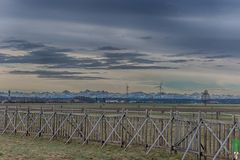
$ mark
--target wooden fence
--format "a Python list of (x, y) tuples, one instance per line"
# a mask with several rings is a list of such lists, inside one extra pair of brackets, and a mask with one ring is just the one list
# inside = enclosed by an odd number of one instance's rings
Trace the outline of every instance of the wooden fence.
[(188, 159), (188, 155), (196, 155), (197, 159), (233, 159), (233, 152), (231, 147), (233, 139), (240, 138), (240, 124), (237, 115), (220, 113), (195, 112), (191, 113), (167, 111), (169, 112), (145, 111), (111, 110), (86, 110), (82, 109), (77, 112), (70, 110), (62, 110), (19, 108), (12, 108), (6, 107), (0, 109), (0, 129), (3, 134), (21, 134), (34, 137), (47, 137), (50, 141), (56, 138), (64, 139), (66, 144), (72, 141), (77, 141), (83, 144), (87, 144), (93, 142), (99, 142), (103, 148), (106, 144), (118, 144), (125, 150), (132, 146), (143, 146), (147, 154), (155, 149), (164, 149), (171, 153), (178, 152), (182, 153), (182, 159)]

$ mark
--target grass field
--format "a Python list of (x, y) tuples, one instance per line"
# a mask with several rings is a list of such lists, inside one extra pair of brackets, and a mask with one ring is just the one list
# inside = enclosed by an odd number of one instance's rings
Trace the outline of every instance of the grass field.
[[(126, 152), (118, 146), (114, 145), (109, 145), (101, 149), (100, 144), (96, 144), (82, 145), (76, 142), (73, 142), (67, 145), (66, 145), (61, 141), (52, 141), (49, 143), (47, 139), (40, 139), (35, 140), (31, 137), (10, 136), (4, 135), (0, 135), (0, 160), (43, 160), (47, 159), (52, 160), (177, 160), (181, 158), (181, 155), (169, 155), (168, 152), (158, 149), (153, 150), (149, 155), (146, 155), (143, 147), (137, 147), (133, 146)], [(213, 111), (220, 108), (227, 108), (231, 110), (240, 110), (240, 105), (212, 105), (204, 106), (199, 104), (195, 105), (154, 104), (114, 104), (82, 103), (69, 103), (47, 104), (32, 104), (5, 104), (1, 107), (8, 106), (16, 106), (36, 108), (42, 107), (46, 107), (61, 108), (61, 105), (63, 109), (72, 108), (119, 108), (117, 109), (126, 108), (132, 108), (130, 109), (138, 108), (142, 109), (153, 108), (183, 108), (187, 109), (196, 108), (205, 108)]]
[(180, 108), (198, 108), (205, 109), (203, 108), (210, 109), (222, 108), (235, 109), (240, 109), (240, 104), (209, 104), (206, 106), (205, 106), (202, 104), (170, 104), (150, 103), (104, 103), (11, 103), (9, 104), (0, 104), (0, 106), (4, 107), (5, 106), (9, 106), (34, 107), (38, 108), (42, 107), (65, 108), (102, 108), (106, 109), (108, 108), (125, 109), (129, 108), (130, 109), (139, 108), (139, 109), (158, 108), (171, 108), (175, 109)]
[(37, 107), (35, 108), (43, 107), (47, 107), (62, 108), (60, 107), (67, 108), (107, 108), (115, 108), (119, 109), (126, 108), (156, 108), (161, 106), (162, 107), (174, 107), (177, 105), (167, 104), (163, 104), (165, 105), (160, 104), (144, 103), (127, 103), (129, 104), (123, 103), (10, 103), (8, 104), (0, 104), (0, 106), (14, 106), (31, 107)]
[(176, 160), (180, 159), (180, 155), (175, 155), (171, 156), (166, 152), (160, 151), (156, 149), (148, 155), (145, 155), (144, 149), (135, 147), (131, 148), (127, 151), (123, 151), (119, 146), (109, 145), (102, 149), (96, 144), (86, 145), (82, 145), (77, 143), (73, 143), (66, 145), (60, 141), (55, 141), (49, 142), (45, 139), (41, 139), (33, 140), (32, 137), (9, 136), (5, 135), (0, 135), (0, 159), (3, 160)]

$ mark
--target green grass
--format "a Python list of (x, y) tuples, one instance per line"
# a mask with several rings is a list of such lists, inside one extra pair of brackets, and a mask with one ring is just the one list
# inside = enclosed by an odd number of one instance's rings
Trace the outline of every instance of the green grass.
[(0, 159), (3, 160), (63, 160), (176, 160), (180, 159), (180, 155), (174, 155), (170, 156), (167, 152), (160, 151), (160, 149), (156, 149), (149, 153), (149, 155), (145, 155), (144, 148), (130, 147), (128, 151), (123, 151), (123, 149), (118, 146), (113, 145), (109, 145), (101, 149), (101, 147), (97, 144), (82, 145), (78, 143), (71, 143), (66, 145), (60, 141), (54, 141), (50, 142), (46, 139), (41, 139), (33, 140), (32, 137), (26, 137), (14, 136), (2, 135), (0, 138)]
[(12, 103), (8, 104), (0, 104), (0, 106), (11, 106), (34, 107), (38, 108), (42, 106), (43, 107), (48, 107), (61, 108), (61, 106), (64, 108), (115, 108), (119, 109), (126, 108), (149, 108), (166, 107), (176, 107), (176, 104), (167, 104), (149, 103), (128, 103), (130, 104), (122, 103)]
[(175, 109), (180, 108), (202, 108), (200, 109), (206, 108), (210, 110), (213, 110), (219, 108), (236, 109), (240, 109), (240, 105), (238, 104), (209, 104), (206, 106), (205, 106), (202, 104), (169, 104), (149, 103), (128, 103), (130, 104), (122, 103), (97, 103), (49, 103), (13, 103), (9, 104), (0, 104), (1, 107), (10, 106), (26, 107), (30, 107), (34, 108), (34, 107), (38, 108), (42, 107), (46, 107), (61, 108), (61, 106), (64, 108), (110, 108), (122, 109), (123, 108), (139, 108), (143, 109), (154, 108), (171, 108)]

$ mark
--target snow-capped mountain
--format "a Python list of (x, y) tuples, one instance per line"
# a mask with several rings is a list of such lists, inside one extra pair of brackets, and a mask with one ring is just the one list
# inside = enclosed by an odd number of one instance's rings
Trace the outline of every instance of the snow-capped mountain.
[[(120, 98), (139, 99), (201, 99), (201, 93), (197, 93), (197, 92), (190, 94), (166, 93), (158, 94), (160, 93), (155, 93), (135, 92), (129, 93), (128, 95), (124, 93), (115, 93), (104, 91), (94, 91), (88, 90), (77, 92), (73, 92), (65, 90), (66, 91), (60, 92), (23, 92), (15, 91), (11, 92), (11, 97), (15, 97), (22, 98), (20, 97), (31, 98), (50, 98), (48, 99), (55, 98), (69, 98), (82, 97), (97, 98), (101, 99), (102, 98)], [(240, 96), (228, 95), (218, 95), (212, 94), (214, 95), (210, 95), (211, 99), (240, 99)], [(0, 97), (8, 97), (8, 92), (5, 92), (1, 91), (0, 93)]]

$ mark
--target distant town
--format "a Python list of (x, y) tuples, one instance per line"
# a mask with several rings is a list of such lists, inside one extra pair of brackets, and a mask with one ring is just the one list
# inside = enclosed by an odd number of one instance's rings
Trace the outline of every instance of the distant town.
[(197, 92), (189, 94), (183, 93), (185, 94), (159, 92), (159, 93), (132, 92), (130, 93), (115, 93), (104, 91), (94, 91), (88, 90), (77, 92), (71, 92), (66, 90), (62, 92), (30, 92), (8, 91), (0, 91), (0, 100), (2, 104), (7, 103), (157, 103), (180, 104), (197, 104), (201, 103), (216, 104), (240, 104), (240, 96), (226, 95), (218, 95), (207, 93), (207, 97), (202, 94), (205, 92), (199, 93)]

